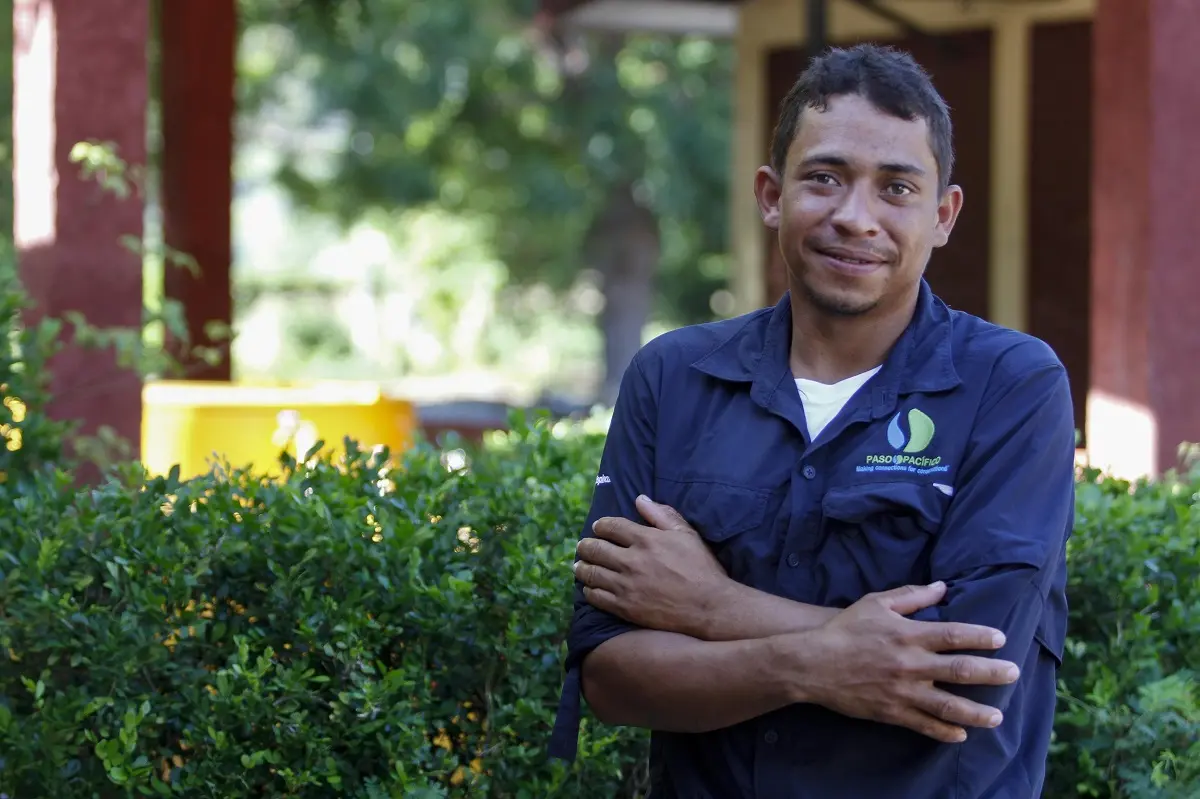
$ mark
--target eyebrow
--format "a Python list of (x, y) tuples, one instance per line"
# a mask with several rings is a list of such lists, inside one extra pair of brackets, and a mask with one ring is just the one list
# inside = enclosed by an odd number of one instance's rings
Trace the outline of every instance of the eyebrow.
[[(801, 162), (800, 166), (806, 168), (817, 166), (824, 166), (844, 168), (849, 167), (849, 161), (844, 157), (832, 154), (824, 155), (818, 154), (805, 159)], [(919, 166), (900, 162), (885, 162), (877, 165), (877, 169), (884, 172), (917, 176), (924, 176), (927, 172)]]

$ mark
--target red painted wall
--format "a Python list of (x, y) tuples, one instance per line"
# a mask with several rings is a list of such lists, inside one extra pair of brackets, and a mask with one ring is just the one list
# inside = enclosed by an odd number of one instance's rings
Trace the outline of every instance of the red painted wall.
[(168, 267), (163, 278), (166, 296), (184, 303), (191, 345), (219, 346), (226, 356), (217, 367), (198, 361), (186, 363), (188, 379), (229, 380), (231, 376), (227, 345), (207, 340), (204, 327), (211, 321), (232, 323), (230, 274), (232, 242), (231, 222), (236, 28), (235, 0), (204, 0), (200, 2), (167, 2), (161, 4), (162, 190), (164, 236), (168, 245), (193, 257), (199, 265), (199, 278), (179, 267)]
[(1087, 391), (1090, 378), (1091, 270), (1092, 59), (1091, 22), (1036, 25), (1032, 33), (1033, 82), (1031, 88), (1029, 190), (1029, 332), (1050, 344), (1066, 367), (1071, 380), (1077, 428), (1084, 430)]
[[(87, 138), (115, 142), (123, 159), (138, 165), (145, 161), (147, 79), (146, 54), (148, 3), (143, 0), (14, 0), (14, 54), (15, 230), (22, 277), (42, 313), (58, 316), (70, 310), (83, 312), (94, 325), (106, 326), (140, 326), (142, 305), (142, 260), (119, 243), (121, 236), (142, 237), (142, 205), (139, 198), (120, 200), (104, 193), (95, 183), (82, 181), (68, 156), (74, 144)], [(85, 432), (107, 423), (130, 442), (137, 455), (141, 412), (140, 383), (136, 374), (119, 369), (110, 355), (70, 347), (53, 363), (53, 386), (57, 399), (51, 412), (61, 418), (82, 419)]]
[(1200, 294), (1200, 249), (1196, 245), (1197, 212), (1196, 189), (1200, 184), (1200, 51), (1200, 5), (1193, 0), (1157, 0), (1133, 3), (1126, 0), (1098, 0), (1094, 32), (1094, 71), (1096, 103), (1092, 111), (1094, 138), (1092, 200), (1091, 389), (1149, 408), (1158, 423), (1157, 455), (1160, 468), (1173, 465), (1179, 443), (1200, 441), (1200, 332), (1194, 303)]

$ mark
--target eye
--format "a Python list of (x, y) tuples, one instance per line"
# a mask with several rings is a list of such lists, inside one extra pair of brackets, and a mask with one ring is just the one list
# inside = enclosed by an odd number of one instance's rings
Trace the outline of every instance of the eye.
[(817, 172), (804, 176), (806, 181), (815, 183), (824, 186), (832, 186), (837, 185), (837, 180), (835, 176), (829, 173), (823, 172)]
[(912, 187), (902, 182), (894, 182), (889, 184), (885, 189), (885, 193), (895, 197), (902, 197), (912, 194), (914, 191)]

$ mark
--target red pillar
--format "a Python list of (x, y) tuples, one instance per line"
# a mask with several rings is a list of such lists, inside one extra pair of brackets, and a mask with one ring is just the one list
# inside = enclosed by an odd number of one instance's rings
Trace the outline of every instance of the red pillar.
[(1196, 323), (1195, 298), (1200, 295), (1200, 249), (1196, 245), (1196, 189), (1200, 184), (1200, 83), (1195, 78), (1200, 69), (1200, 5), (1193, 0), (1098, 0), (1094, 25), (1093, 194), (1091, 345), (1091, 383), (1088, 400), (1088, 448), (1094, 464), (1131, 474), (1174, 466), (1179, 444), (1200, 441), (1200, 324)]
[(202, 362), (186, 363), (188, 379), (230, 380), (230, 366), (226, 342), (209, 342), (204, 333), (208, 321), (232, 322), (230, 279), (233, 135), (236, 21), (235, 0), (175, 0), (161, 4), (161, 9), (162, 187), (164, 236), (167, 244), (197, 260), (199, 276), (167, 263), (164, 279), (165, 296), (183, 303), (192, 345), (221, 345), (224, 357), (219, 365), (211, 366)]
[[(14, 0), (14, 230), (22, 277), (37, 306), (37, 313), (58, 317), (69, 311), (81, 311), (94, 326), (140, 326), (142, 310), (142, 265), (140, 256), (129, 251), (118, 241), (124, 236), (141, 237), (143, 206), (138, 196), (122, 200), (104, 192), (96, 182), (82, 180), (68, 157), (75, 143), (90, 139), (114, 141), (122, 158), (135, 165), (145, 164), (148, 4), (145, 0)], [(52, 384), (56, 399), (51, 411), (56, 417), (82, 420), (85, 433), (106, 424), (131, 443), (135, 457), (139, 448), (141, 408), (140, 377), (118, 367), (112, 354), (69, 347), (53, 363)]]

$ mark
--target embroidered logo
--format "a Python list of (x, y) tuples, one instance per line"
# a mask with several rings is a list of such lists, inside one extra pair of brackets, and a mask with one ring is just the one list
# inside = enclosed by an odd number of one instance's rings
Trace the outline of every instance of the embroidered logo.
[(936, 452), (924, 454), (934, 439), (936, 426), (931, 417), (917, 408), (911, 408), (906, 413), (902, 411), (895, 414), (887, 425), (886, 438), (893, 452), (883, 452), (867, 455), (862, 463), (856, 466), (856, 471), (861, 473), (880, 472), (904, 472), (926, 475), (948, 472), (950, 468)]
[(901, 413), (897, 413), (892, 419), (888, 427), (887, 434), (888, 440), (893, 449), (910, 454), (920, 453), (928, 447), (934, 436), (936, 428), (933, 420), (919, 409), (913, 408), (908, 411), (907, 420), (909, 431), (906, 436), (900, 425)]
[(594, 482), (596, 487), (603, 485), (609, 484), (611, 483), (611, 479), (608, 475), (604, 474), (599, 474)]

